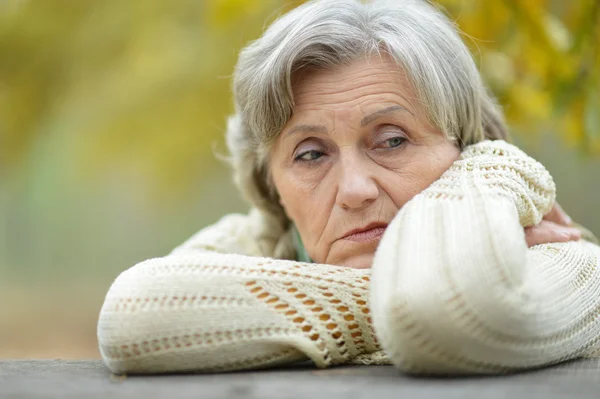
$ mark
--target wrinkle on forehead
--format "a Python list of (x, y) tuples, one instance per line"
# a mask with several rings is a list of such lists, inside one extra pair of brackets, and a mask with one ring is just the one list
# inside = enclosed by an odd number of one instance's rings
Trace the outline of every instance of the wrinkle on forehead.
[(313, 109), (317, 104), (322, 107), (342, 102), (348, 105), (373, 101), (375, 96), (398, 97), (405, 105), (412, 107), (416, 97), (410, 83), (401, 68), (392, 60), (388, 57), (361, 60), (349, 65), (342, 66), (344, 73), (339, 73), (339, 69), (308, 69), (300, 72), (293, 86), (294, 104), (294, 113)]

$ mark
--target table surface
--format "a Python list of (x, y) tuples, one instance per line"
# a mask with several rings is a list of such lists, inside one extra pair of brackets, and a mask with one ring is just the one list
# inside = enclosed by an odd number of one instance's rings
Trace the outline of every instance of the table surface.
[(275, 398), (369, 398), (456, 398), (464, 399), (529, 398), (589, 398), (600, 399), (600, 359), (585, 359), (548, 368), (505, 376), (485, 377), (435, 378), (412, 377), (404, 375), (391, 366), (369, 366), (341, 367), (319, 370), (308, 365), (272, 370), (216, 374), (184, 374), (144, 376), (114, 376), (99, 360), (0, 360), (0, 398), (90, 398), (141, 398), (145, 399), (164, 398), (168, 399), (183, 398), (258, 398), (262, 399)]

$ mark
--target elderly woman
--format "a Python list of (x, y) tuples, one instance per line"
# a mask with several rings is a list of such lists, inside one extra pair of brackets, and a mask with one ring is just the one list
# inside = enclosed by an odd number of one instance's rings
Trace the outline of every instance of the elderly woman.
[(555, 203), (555, 184), (544, 167), (504, 140), (507, 132), (501, 115), (487, 93), (470, 54), (451, 23), (427, 2), (414, 0), (362, 3), (355, 0), (310, 1), (280, 18), (258, 39), (241, 52), (234, 76), (235, 115), (229, 120), (227, 135), (236, 181), (253, 208), (248, 215), (230, 215), (205, 228), (166, 257), (144, 261), (121, 274), (111, 286), (100, 314), (98, 333), (101, 353), (108, 367), (116, 373), (134, 372), (215, 371), (266, 367), (311, 359), (319, 368), (340, 364), (392, 364), (411, 373), (493, 373), (519, 370), (597, 354), (600, 348), (600, 248), (573, 228), (540, 223)]

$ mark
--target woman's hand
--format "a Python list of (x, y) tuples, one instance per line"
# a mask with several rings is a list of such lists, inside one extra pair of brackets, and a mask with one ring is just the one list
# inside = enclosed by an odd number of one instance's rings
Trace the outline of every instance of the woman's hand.
[(565, 242), (573, 240), (579, 240), (581, 237), (581, 233), (578, 229), (571, 227), (571, 219), (562, 209), (558, 203), (555, 204), (549, 213), (545, 215), (543, 219), (539, 224), (525, 228), (525, 233), (526, 241), (529, 247), (540, 244), (556, 242)]

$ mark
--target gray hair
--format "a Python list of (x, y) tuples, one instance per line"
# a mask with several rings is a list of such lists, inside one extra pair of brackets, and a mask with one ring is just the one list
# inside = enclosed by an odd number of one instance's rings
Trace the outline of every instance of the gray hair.
[(280, 258), (291, 258), (295, 255), (290, 241), (289, 222), (269, 177), (268, 156), (272, 143), (292, 115), (294, 104), (292, 92), (292, 75), (306, 68), (333, 68), (370, 55), (385, 53), (392, 57), (403, 70), (424, 107), (432, 124), (461, 147), (487, 139), (507, 139), (507, 130), (501, 113), (485, 87), (470, 52), (461, 39), (454, 24), (431, 4), (423, 0), (376, 0), (364, 4), (357, 0), (312, 0), (294, 9), (273, 22), (262, 36), (241, 51), (234, 73), (233, 90), (235, 101), (235, 114), (229, 118), (226, 137), (234, 172), (234, 180), (246, 198), (263, 213), (266, 221), (264, 232), (258, 232), (266, 254)]

